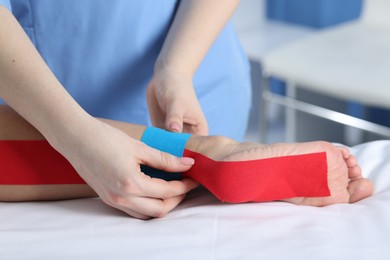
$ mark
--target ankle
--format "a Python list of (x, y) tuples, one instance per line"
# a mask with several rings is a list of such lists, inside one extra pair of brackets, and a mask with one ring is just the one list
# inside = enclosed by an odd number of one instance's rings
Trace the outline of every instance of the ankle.
[(208, 136), (192, 135), (188, 141), (186, 145), (185, 149), (204, 155), (209, 157), (213, 159), (217, 159), (219, 154), (227, 152), (225, 150), (233, 146), (239, 143), (231, 139), (226, 137), (220, 136)]

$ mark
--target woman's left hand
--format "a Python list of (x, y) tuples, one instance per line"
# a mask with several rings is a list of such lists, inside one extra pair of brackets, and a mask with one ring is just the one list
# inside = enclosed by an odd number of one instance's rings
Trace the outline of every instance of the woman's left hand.
[(206, 135), (208, 134), (208, 125), (194, 90), (192, 82), (192, 76), (183, 75), (182, 73), (164, 68), (155, 72), (153, 77), (148, 86), (147, 93), (147, 101), (152, 124), (157, 127), (163, 128), (169, 131), (178, 132), (184, 132), (193, 134)]

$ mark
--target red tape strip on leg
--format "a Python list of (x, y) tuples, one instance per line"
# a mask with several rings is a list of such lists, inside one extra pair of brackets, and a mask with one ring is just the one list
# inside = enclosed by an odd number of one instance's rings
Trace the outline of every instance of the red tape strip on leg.
[(326, 152), (289, 156), (247, 161), (235, 162), (223, 162), (215, 161), (203, 155), (185, 149), (184, 156), (194, 158), (195, 162), (194, 166), (183, 175), (192, 178), (204, 186), (218, 198), (222, 201), (231, 203), (252, 202), (260, 202), (278, 200), (296, 197), (319, 197), (330, 196), (330, 192), (327, 179), (327, 165)]
[(37, 141), (0, 141), (0, 185), (30, 185), (53, 184), (85, 184), (85, 181), (80, 177), (72, 166), (64, 157), (51, 147), (47, 141)]

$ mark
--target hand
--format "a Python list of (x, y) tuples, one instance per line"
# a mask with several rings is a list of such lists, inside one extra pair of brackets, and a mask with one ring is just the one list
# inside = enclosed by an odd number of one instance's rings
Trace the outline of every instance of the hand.
[(166, 69), (159, 69), (154, 75), (148, 86), (147, 93), (147, 101), (152, 122), (154, 126), (175, 132), (185, 132), (193, 134), (206, 135), (208, 134), (208, 127), (207, 122), (193, 88), (191, 76), (186, 76), (181, 73)]
[(65, 150), (61, 152), (71, 163), (79, 174), (106, 204), (123, 211), (136, 218), (145, 219), (152, 217), (162, 217), (179, 204), (184, 198), (186, 193), (198, 185), (194, 180), (184, 179), (180, 181), (166, 181), (149, 177), (140, 171), (140, 165), (143, 164), (170, 172), (186, 171), (192, 166), (193, 160), (189, 158), (178, 158), (151, 148), (141, 142), (131, 138), (123, 132), (93, 118), (88, 124), (89, 130), (84, 131), (75, 138), (64, 141)]

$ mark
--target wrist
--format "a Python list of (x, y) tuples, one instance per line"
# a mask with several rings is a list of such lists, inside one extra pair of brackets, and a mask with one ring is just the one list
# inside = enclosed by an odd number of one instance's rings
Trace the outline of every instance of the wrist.
[(191, 66), (186, 66), (186, 65), (179, 62), (176, 62), (171, 59), (169, 59), (165, 57), (159, 57), (156, 62), (154, 68), (154, 74), (160, 77), (173, 76), (173, 74), (176, 78), (179, 74), (181, 76), (179, 77), (184, 77), (190, 79), (191, 81), (195, 73), (196, 69), (189, 67)]
[(97, 125), (99, 121), (86, 113), (82, 113), (75, 116), (68, 120), (61, 121), (53, 125), (47, 133), (45, 137), (52, 146), (59, 152), (64, 155), (71, 151), (75, 145), (78, 145), (89, 138), (87, 137), (98, 128)]

